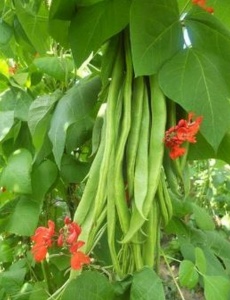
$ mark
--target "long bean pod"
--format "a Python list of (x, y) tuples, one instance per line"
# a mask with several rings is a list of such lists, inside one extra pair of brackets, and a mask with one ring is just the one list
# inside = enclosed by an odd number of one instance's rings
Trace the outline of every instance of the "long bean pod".
[(148, 153), (149, 143), (149, 138), (150, 116), (150, 112), (146, 86), (144, 90), (143, 101), (143, 111), (141, 121), (141, 126), (140, 130), (139, 141), (137, 149), (135, 169), (134, 176), (134, 199), (136, 207), (143, 219), (147, 218), (145, 217), (143, 210), (144, 203), (148, 190), (148, 180), (149, 174), (148, 169), (149, 157)]
[(124, 86), (123, 112), (121, 128), (121, 134), (118, 141), (115, 162), (116, 167), (114, 177), (115, 199), (115, 203), (121, 228), (124, 233), (128, 232), (129, 225), (129, 221), (130, 217), (125, 195), (125, 184), (123, 172), (123, 168), (125, 148), (131, 124), (131, 108), (132, 88), (132, 84), (133, 72), (132, 67), (131, 52), (129, 42), (127, 38), (125, 40), (125, 50), (126, 58), (125, 56), (126, 66), (126, 70)]
[(140, 131), (141, 125), (143, 105), (144, 93), (144, 86), (145, 88), (143, 77), (138, 77), (134, 79), (133, 84), (132, 102), (131, 113), (132, 117), (131, 122), (131, 126), (127, 142), (126, 149), (126, 163), (127, 175), (128, 193), (129, 199), (133, 198), (134, 184), (134, 174), (137, 152), (137, 147), (138, 149)]
[[(150, 135), (149, 154), (149, 167), (148, 192), (145, 200), (143, 206), (143, 212), (145, 217), (147, 218), (149, 214), (156, 192), (158, 186), (160, 173), (163, 159), (164, 149), (163, 138), (164, 138), (166, 119), (166, 111), (165, 98), (161, 90), (155, 77), (151, 76), (150, 79), (151, 105), (152, 120), (151, 125)], [(134, 235), (142, 226), (145, 221), (138, 211), (134, 206), (131, 218), (129, 230), (122, 242), (126, 243), (131, 240)]]

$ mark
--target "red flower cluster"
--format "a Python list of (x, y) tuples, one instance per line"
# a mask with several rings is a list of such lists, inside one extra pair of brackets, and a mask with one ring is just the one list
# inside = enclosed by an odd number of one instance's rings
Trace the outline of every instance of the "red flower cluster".
[(206, 0), (192, 0), (192, 2), (194, 5), (198, 5), (199, 6), (205, 10), (210, 13), (213, 13), (214, 11), (215, 10), (211, 7), (206, 6)]
[(167, 131), (166, 131), (164, 140), (165, 144), (170, 150), (170, 154), (171, 159), (175, 159), (181, 156), (185, 153), (186, 149), (181, 147), (181, 145), (185, 142), (196, 143), (196, 139), (195, 136), (199, 130), (200, 126), (201, 123), (203, 118), (201, 116), (196, 118), (196, 120), (192, 121), (194, 114), (189, 112), (188, 116), (188, 120), (183, 120), (185, 119), (180, 120), (177, 125), (172, 127)]
[[(65, 224), (63, 228), (60, 229), (59, 234), (57, 238), (57, 245), (63, 248), (68, 249), (71, 255), (71, 267), (76, 270), (80, 270), (84, 264), (90, 264), (90, 258), (85, 254), (78, 249), (84, 245), (83, 241), (78, 240), (81, 230), (80, 226), (76, 222), (71, 222), (70, 218), (66, 217), (64, 221)], [(31, 250), (35, 261), (40, 262), (45, 259), (48, 252), (48, 248), (54, 245), (55, 241), (55, 225), (53, 221), (49, 220), (48, 223), (48, 228), (44, 227), (38, 227), (35, 232), (31, 239), (34, 243)]]

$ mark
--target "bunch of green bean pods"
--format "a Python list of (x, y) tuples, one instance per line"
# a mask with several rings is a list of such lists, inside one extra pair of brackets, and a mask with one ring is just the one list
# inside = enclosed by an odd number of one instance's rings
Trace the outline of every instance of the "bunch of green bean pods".
[(132, 61), (129, 36), (124, 33), (110, 40), (103, 56), (104, 61), (102, 75), (103, 88), (100, 97), (103, 101), (104, 114), (101, 109), (96, 123), (97, 133), (100, 137), (98, 145), (92, 165), (88, 175), (84, 193), (75, 214), (74, 220), (81, 225), (82, 229), (81, 239), (85, 241), (85, 251), (90, 252), (102, 234), (107, 234), (108, 245), (114, 270), (121, 278), (127, 274), (141, 268), (145, 265), (156, 267), (159, 250), (160, 228), (168, 223), (172, 215), (172, 206), (165, 177), (163, 166), (164, 147), (164, 138), (167, 115), (166, 101), (155, 76), (142, 76), (135, 78)]

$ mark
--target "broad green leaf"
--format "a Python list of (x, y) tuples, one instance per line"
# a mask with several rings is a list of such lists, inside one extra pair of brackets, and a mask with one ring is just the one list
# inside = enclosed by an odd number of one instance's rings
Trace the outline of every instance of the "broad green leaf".
[(48, 28), (49, 32), (53, 39), (57, 41), (60, 45), (66, 49), (68, 49), (70, 48), (69, 43), (69, 37), (68, 30), (69, 32), (70, 21), (65, 21), (53, 19), (50, 19), (49, 21)]
[(205, 275), (204, 277), (203, 275), (204, 283), (204, 291), (205, 299), (208, 300), (217, 300), (215, 299), (222, 300), (229, 300), (230, 290), (230, 280), (225, 277), (219, 276), (209, 276)]
[(61, 170), (60, 170), (62, 178), (63, 178), (65, 182), (70, 183), (79, 183), (84, 179), (88, 172), (90, 167), (91, 166), (87, 163), (80, 162), (75, 159), (72, 155), (64, 155), (62, 161), (61, 166)]
[(50, 17), (51, 19), (70, 20), (72, 17), (75, 11), (76, 7), (76, 0), (62, 1), (64, 0), (53, 0), (51, 4), (50, 13)]
[(58, 174), (58, 170), (56, 164), (53, 162), (49, 160), (44, 160), (39, 166), (34, 169), (31, 176), (33, 193), (33, 199), (39, 203), (41, 203), (44, 198), (46, 194), (55, 182), (57, 178)]
[(223, 264), (224, 258), (222, 262), (219, 259), (215, 254), (215, 253), (212, 248), (211, 248), (208, 246), (203, 246), (202, 244), (202, 249), (204, 256), (205, 254), (206, 266), (206, 270), (205, 275), (218, 276), (225, 276), (226, 274), (226, 270), (224, 265)]
[(62, 298), (61, 296), (61, 300), (73, 300), (73, 294), (74, 296), (74, 300), (84, 300), (88, 299), (93, 300), (109, 300), (113, 299), (114, 295), (113, 289), (112, 286), (108, 280), (105, 276), (98, 272), (92, 271), (85, 271), (76, 279), (72, 280), (68, 285), (64, 292)]
[(7, 240), (5, 241), (0, 241), (0, 261), (3, 262), (12, 262), (13, 260), (13, 250), (9, 243), (8, 244)]
[(186, 111), (195, 113), (204, 117), (201, 126), (201, 132), (205, 138), (216, 151), (224, 135), (230, 126), (230, 120), (228, 116), (230, 115), (230, 105), (229, 101), (230, 95), (230, 86), (226, 83), (229, 82), (227, 70), (225, 71), (217, 68), (219, 67), (221, 58), (217, 56), (215, 57), (209, 53), (205, 52), (205, 54), (201, 49), (189, 48), (179, 53), (172, 59), (164, 65), (159, 74), (159, 79), (161, 87), (164, 93), (170, 98), (181, 105)]
[(208, 244), (210, 248), (214, 251), (217, 256), (224, 258), (230, 259), (230, 244), (228, 240), (227, 240), (217, 232), (215, 231), (207, 231), (206, 234), (207, 237), (205, 238), (207, 239), (206, 244)]
[(13, 31), (10, 25), (5, 22), (1, 20), (0, 23), (0, 46), (5, 44), (9, 43), (10, 40), (13, 34)]
[(74, 18), (72, 19), (69, 32), (70, 42), (71, 47), (74, 59), (77, 67), (81, 66), (81, 65), (89, 56), (93, 52), (94, 54), (104, 42), (125, 28), (129, 21), (129, 16), (130, 0), (111, 0), (109, 1), (103, 1), (87, 7), (82, 7), (78, 9), (76, 14)]
[(47, 300), (48, 296), (48, 294), (46, 290), (46, 283), (43, 281), (38, 281), (40, 282), (35, 282), (34, 287), (33, 285), (33, 290), (30, 295), (29, 300)]
[(229, 1), (227, 0), (222, 0), (221, 2), (217, 0), (209, 0), (207, 3), (209, 4), (207, 5), (213, 7), (214, 11), (214, 17), (220, 20), (226, 27), (226, 28), (230, 30), (230, 18), (229, 20), (230, 10)]
[(195, 263), (197, 267), (202, 274), (205, 274), (207, 269), (207, 263), (205, 255), (203, 251), (200, 247), (196, 247), (195, 250)]
[(10, 130), (14, 123), (14, 111), (0, 111), (0, 140), (1, 142)]
[(32, 11), (29, 6), (23, 4), (21, 0), (19, 0), (15, 2), (15, 6), (18, 18), (22, 27), (31, 43), (39, 54), (45, 54), (49, 49), (49, 45), (48, 24), (48, 11), (45, 7), (45, 6), (44, 2), (43, 4), (38, 12)]
[(32, 190), (31, 189), (31, 175), (30, 177), (32, 162), (32, 157), (29, 151), (25, 149), (18, 149), (9, 157), (7, 165), (3, 170), (1, 176), (1, 186), (5, 186), (7, 190), (17, 193), (24, 194), (30, 194)]
[(199, 206), (194, 203), (192, 204), (194, 217), (197, 225), (200, 229), (205, 230), (211, 230), (211, 231), (215, 229), (215, 225), (213, 220), (206, 210), (202, 207)]
[(40, 149), (44, 141), (45, 135), (47, 131), (47, 127), (49, 122), (49, 117), (51, 109), (52, 110), (55, 103), (61, 96), (61, 91), (57, 91), (50, 95), (46, 95), (39, 97), (34, 100), (30, 106), (28, 116), (28, 124), (32, 137), (33, 142), (36, 148), (36, 149)]
[(1, 279), (0, 277), (1, 285), (2, 286), (3, 286), (7, 294), (12, 296), (12, 297), (18, 293), (23, 283), (26, 273), (26, 268), (19, 268), (21, 269), (13, 270), (8, 270), (1, 273)]
[(8, 220), (8, 225), (7, 223), (6, 229), (7, 231), (18, 235), (25, 236), (31, 236), (34, 232), (34, 231), (37, 226), (38, 220), (40, 213), (40, 205), (36, 202), (32, 200), (31, 201), (31, 197), (27, 197), (23, 196), (25, 197), (21, 197), (15, 207), (14, 207)]
[(155, 271), (150, 268), (146, 267), (144, 267), (144, 268), (137, 272), (133, 274), (133, 281), (131, 287), (130, 300), (164, 300), (165, 298), (162, 282), (161, 280), (155, 272)]
[(33, 99), (31, 97), (28, 93), (21, 89), (14, 87), (10, 89), (5, 90), (1, 95), (0, 93), (0, 111), (14, 111), (14, 117), (19, 119), (23, 121), (27, 121), (28, 117), (28, 115), (29, 107)]
[(195, 144), (191, 147), (189, 147), (188, 160), (193, 160), (204, 159), (202, 160), (213, 158), (219, 159), (226, 162), (226, 163), (230, 164), (230, 158), (229, 154), (230, 148), (230, 132), (227, 132), (222, 140), (218, 149), (217, 154), (210, 145), (201, 134), (198, 134), (197, 139), (197, 143)]
[(99, 78), (92, 78), (94, 79), (80, 81), (65, 94), (58, 103), (53, 115), (51, 122), (51, 128), (50, 126), (49, 136), (53, 146), (53, 151), (56, 163), (60, 167), (62, 157), (65, 145), (66, 138), (66, 134), (68, 127), (72, 124), (76, 122), (83, 122), (91, 113), (95, 103), (100, 89), (100, 82)]
[(81, 146), (88, 140), (91, 138), (91, 134), (94, 123), (94, 121), (92, 117), (91, 116), (87, 116), (84, 120), (81, 120), (81, 122), (76, 122), (71, 125), (68, 129), (67, 131), (66, 142), (66, 149), (68, 153), (70, 153), (74, 150)]
[(130, 26), (131, 44), (134, 68), (136, 76), (143, 75), (150, 75), (156, 73), (161, 65), (183, 47), (182, 27), (179, 21), (179, 14), (176, 0), (163, 0), (165, 1), (150, 0), (144, 1), (134, 0), (131, 7)]
[(33, 64), (37, 67), (40, 72), (45, 73), (58, 80), (65, 81), (69, 79), (74, 68), (74, 64), (72, 60), (68, 58), (50, 57), (42, 57), (40, 58), (36, 58), (33, 62)]
[(93, 5), (97, 3), (103, 1), (107, 1), (105, 0), (77, 0), (75, 1), (78, 7), (79, 6), (86, 6)]
[(181, 286), (186, 287), (190, 289), (194, 288), (197, 284), (199, 279), (199, 275), (196, 269), (194, 263), (188, 260), (184, 260), (180, 263), (179, 272), (179, 281), (181, 285)]

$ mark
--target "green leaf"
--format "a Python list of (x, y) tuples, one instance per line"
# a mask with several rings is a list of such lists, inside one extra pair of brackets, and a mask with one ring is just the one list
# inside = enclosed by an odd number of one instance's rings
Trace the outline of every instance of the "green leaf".
[(151, 0), (144, 1), (134, 0), (131, 7), (130, 27), (131, 43), (134, 68), (136, 76), (143, 75), (150, 75), (156, 73), (161, 65), (183, 47), (182, 27), (179, 21), (179, 14), (176, 0), (155, 1)]
[(200, 247), (196, 247), (195, 250), (195, 255), (196, 265), (200, 272), (204, 274), (206, 273), (207, 268), (206, 264), (207, 264), (205, 255), (203, 251)]
[(222, 0), (221, 2), (217, 0), (209, 0), (208, 2), (208, 6), (210, 6), (214, 8), (214, 17), (220, 20), (226, 27), (226, 28), (230, 29), (230, 18), (229, 20), (230, 10), (229, 1), (227, 0)]
[(49, 46), (48, 23), (48, 11), (44, 3), (41, 6), (39, 11), (33, 11), (29, 6), (21, 3), (23, 2), (19, 0), (15, 2), (15, 6), (17, 14), (17, 16), (22, 26), (22, 27), (30, 41), (38, 53), (43, 54), (44, 54), (49, 50)]
[(210, 230), (210, 231), (215, 229), (215, 225), (214, 222), (211, 217), (204, 208), (203, 208), (199, 206), (194, 203), (192, 204), (194, 216), (197, 225), (200, 229), (205, 230)]
[(68, 30), (69, 32), (70, 21), (65, 21), (53, 19), (51, 19), (49, 20), (48, 29), (50, 34), (60, 45), (66, 49), (68, 49), (70, 48), (69, 43), (69, 37)]
[(25, 149), (18, 149), (9, 157), (7, 165), (3, 170), (1, 176), (1, 186), (5, 186), (7, 190), (17, 193), (24, 194), (30, 194), (32, 190), (31, 189), (31, 175), (30, 177), (32, 162), (32, 157), (29, 151)]
[(179, 281), (181, 285), (181, 286), (186, 287), (190, 289), (194, 288), (197, 284), (199, 279), (199, 275), (196, 270), (195, 267), (195, 266), (192, 262), (187, 260), (183, 260), (180, 264), (179, 271)]
[(0, 111), (0, 141), (2, 141), (7, 134), (9, 132), (12, 127), (14, 123), (14, 112), (12, 111)]
[(0, 21), (0, 46), (3, 45), (8, 44), (13, 34), (13, 31), (10, 25), (5, 22), (1, 20)]
[(18, 293), (23, 283), (25, 275), (26, 275), (26, 269), (24, 268), (19, 269), (6, 271), (5, 270), (2, 274), (1, 272), (0, 282), (0, 285), (3, 286), (7, 294), (13, 296)]
[(50, 57), (42, 57), (40, 58), (36, 58), (33, 62), (33, 63), (38, 69), (38, 71), (45, 73), (49, 75), (58, 80), (65, 81), (70, 78), (72, 72), (74, 68), (74, 64), (72, 60), (68, 58)]
[(42, 200), (43, 200), (46, 194), (55, 182), (57, 178), (58, 174), (58, 170), (56, 164), (53, 162), (49, 160), (44, 160), (39, 166), (34, 169), (31, 176), (33, 193), (33, 199), (37, 202), (42, 204)]
[(66, 138), (66, 134), (68, 127), (72, 124), (76, 122), (84, 122), (88, 117), (91, 113), (95, 103), (101, 86), (99, 78), (94, 78), (90, 80), (83, 80), (78, 83), (65, 94), (58, 103), (52, 118), (51, 123), (49, 134), (50, 139), (53, 145), (53, 151), (56, 163), (60, 167), (62, 157), (65, 145)]
[(36, 149), (40, 149), (44, 141), (45, 135), (47, 131), (47, 127), (50, 119), (49, 115), (56, 101), (61, 97), (61, 91), (57, 91), (50, 95), (46, 95), (39, 97), (34, 100), (30, 106), (28, 116), (28, 124), (32, 137), (33, 142), (36, 148)]
[(217, 56), (216, 57), (200, 49), (190, 48), (192, 49), (186, 49), (178, 54), (172, 59), (164, 65), (159, 74), (159, 81), (164, 93), (170, 98), (181, 105), (185, 110), (189, 112), (191, 111), (199, 115), (203, 116), (203, 121), (201, 125), (201, 131), (206, 140), (210, 143), (216, 151), (224, 135), (230, 126), (230, 120), (228, 116), (230, 115), (230, 106), (229, 102), (230, 92), (230, 88), (227, 82), (229, 81), (227, 72), (217, 68), (219, 66), (221, 58)]
[(50, 13), (50, 18), (54, 19), (69, 20), (71, 19), (75, 11), (76, 7), (76, 0), (63, 1), (61, 0), (53, 0), (51, 4)]
[(28, 113), (29, 107), (32, 101), (33, 100), (29, 94), (21, 89), (14, 87), (10, 89), (5, 90), (1, 95), (0, 93), (0, 111), (14, 111), (14, 117), (19, 119), (23, 121), (27, 121), (28, 117)]
[(93, 300), (109, 300), (113, 299), (114, 294), (112, 286), (106, 277), (98, 272), (90, 271), (85, 271), (76, 279), (75, 279), (70, 282), (65, 290), (61, 300), (72, 300), (74, 294), (74, 299), (77, 300), (84, 300), (88, 299)]
[(33, 290), (30, 295), (29, 300), (47, 300), (48, 296), (48, 294), (46, 290), (47, 286), (46, 288), (46, 283), (44, 282), (36, 282), (34, 285)]
[(9, 243), (6, 241), (0, 241), (0, 261), (3, 262), (12, 262), (13, 260), (13, 250)]
[(6, 227), (7, 231), (18, 235), (25, 236), (31, 236), (34, 232), (34, 231), (37, 226), (38, 220), (40, 213), (40, 205), (36, 202), (32, 200), (31, 201), (31, 197), (25, 197), (25, 196), (20, 198), (18, 202), (11, 212), (10, 218), (8, 219), (8, 223)]
[(71, 47), (74, 59), (77, 67), (79, 67), (89, 56), (93, 52), (97, 51), (99, 48), (105, 41), (125, 28), (129, 21), (129, 16), (130, 0), (111, 0), (109, 1), (103, 1), (91, 6), (79, 8), (74, 18), (72, 19), (69, 32), (70, 42)]
[(90, 167), (90, 164), (77, 161), (72, 155), (64, 155), (62, 161), (61, 166), (61, 170), (60, 170), (62, 178), (63, 178), (66, 183), (79, 183), (84, 179), (88, 172)]
[(205, 275), (204, 277), (203, 275), (204, 283), (204, 291), (205, 299), (208, 300), (217, 300), (215, 299), (222, 300), (229, 300), (230, 290), (230, 280), (225, 277), (219, 276), (209, 276)]
[(151, 268), (145, 267), (144, 268), (137, 272), (133, 274), (133, 281), (131, 287), (131, 289), (130, 300), (164, 300), (165, 298), (162, 282), (160, 278), (158, 276)]

